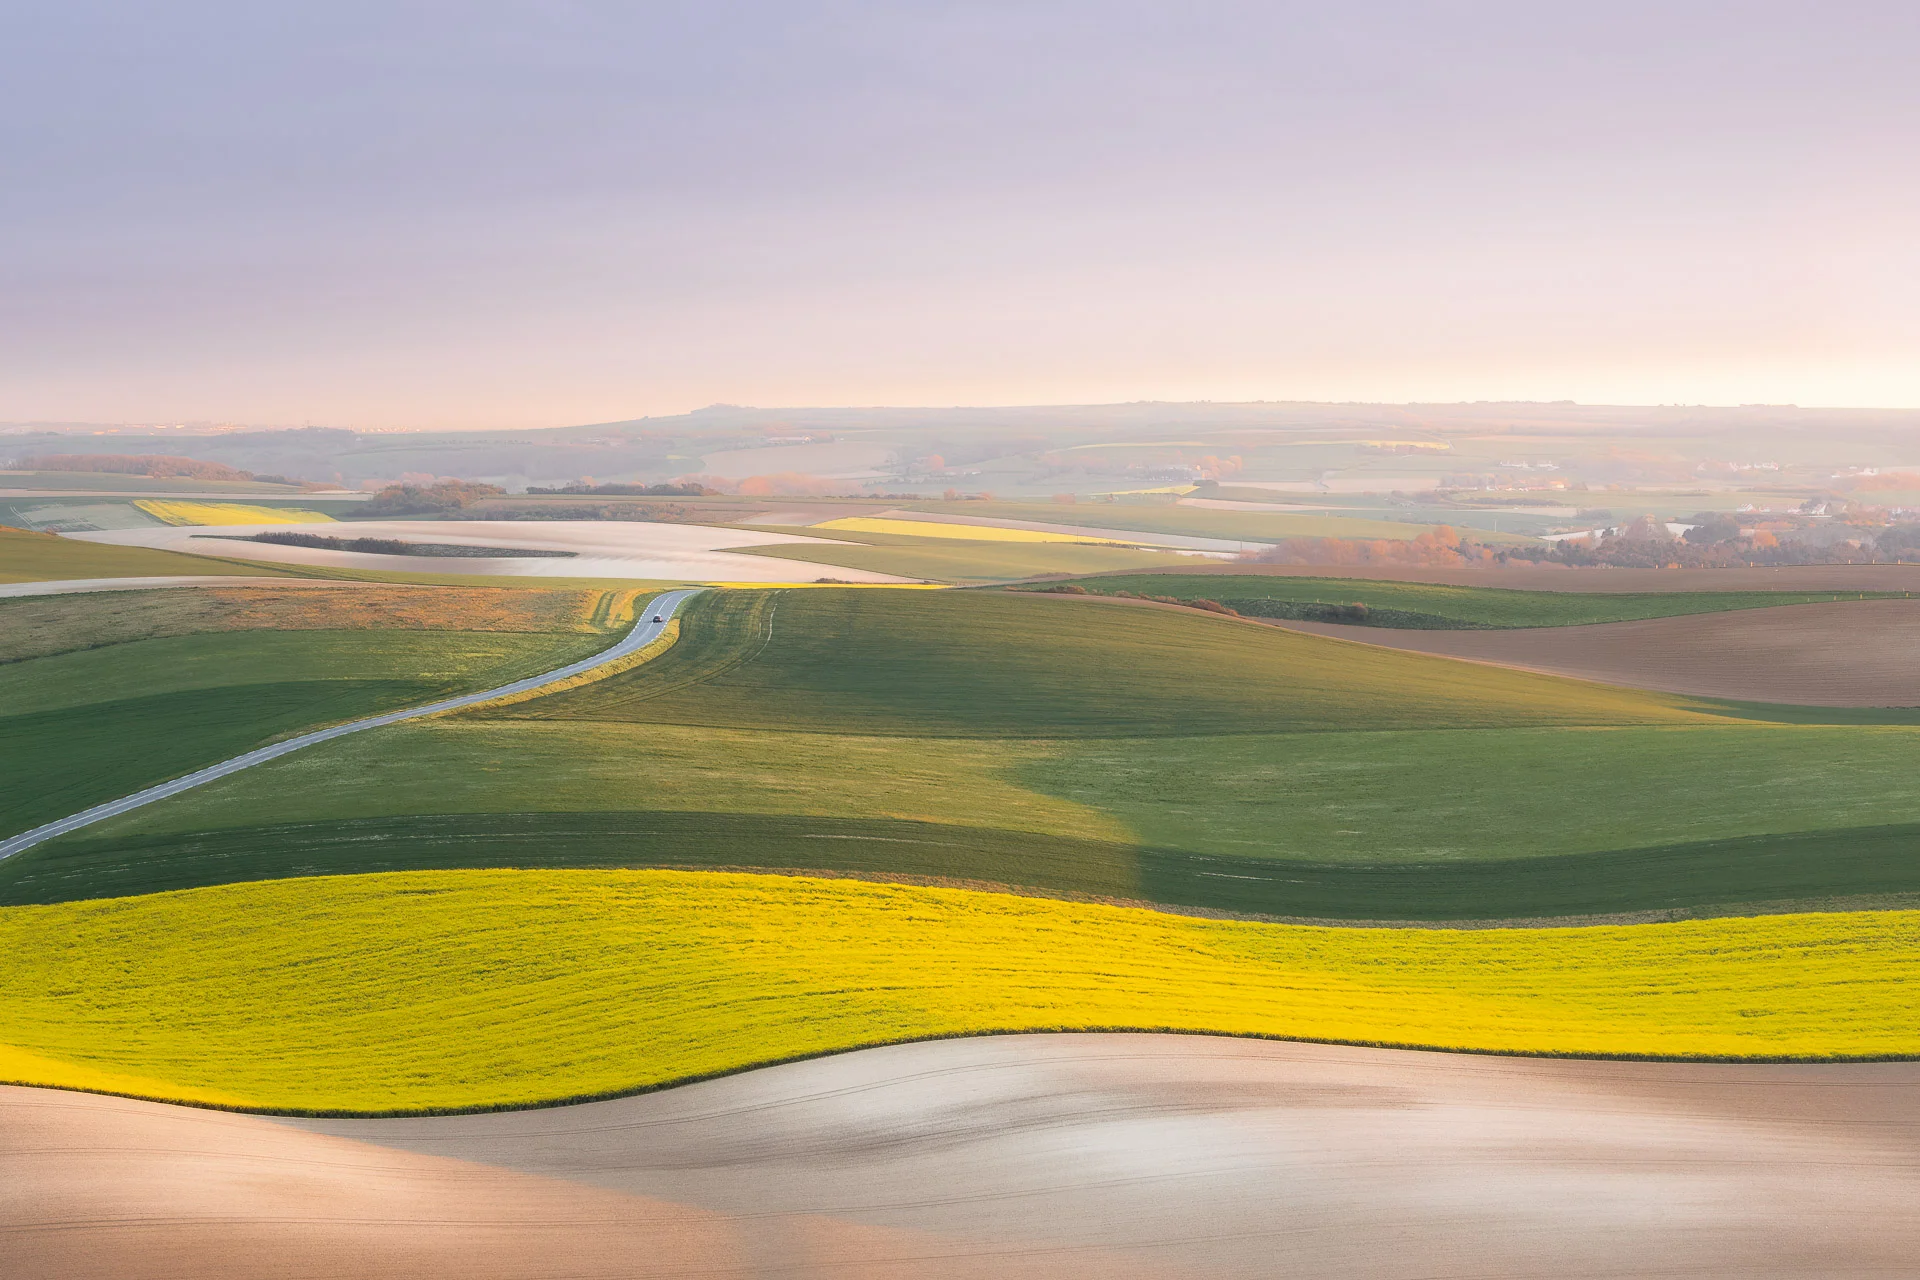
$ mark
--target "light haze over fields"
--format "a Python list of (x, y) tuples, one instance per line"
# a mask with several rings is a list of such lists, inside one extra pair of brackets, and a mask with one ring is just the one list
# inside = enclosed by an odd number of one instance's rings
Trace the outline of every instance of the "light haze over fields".
[(10, 6), (0, 21), (0, 421), (312, 421), (352, 427), (528, 427), (676, 412), (706, 404), (1096, 403), (1142, 399), (1545, 400), (1920, 406), (1916, 130), (1920, 120), (1920, 10), (1906, 3), (1416, 4), (1037, 3), (249, 4), (209, 0), (154, 7), (76, 2)]

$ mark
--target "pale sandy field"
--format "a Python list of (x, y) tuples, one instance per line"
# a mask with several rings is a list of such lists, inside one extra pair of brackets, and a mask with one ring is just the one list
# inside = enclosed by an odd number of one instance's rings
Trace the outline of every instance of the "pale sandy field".
[(167, 527), (68, 535), (83, 540), (279, 563), (436, 574), (536, 576), (684, 581), (781, 582), (828, 576), (848, 581), (885, 583), (911, 581), (879, 573), (729, 553), (730, 548), (784, 544), (815, 544), (823, 540), (801, 536), (704, 526), (621, 521), (356, 521), (296, 530), (343, 538), (371, 537), (465, 545), (574, 551), (574, 557), (532, 558), (459, 558), (368, 554), (210, 538), (207, 534), (246, 536), (285, 528), (279, 526)]
[(622, 1100), (525, 1112), (397, 1120), (275, 1120), (35, 1089), (0, 1089), (0, 1250), (15, 1277), (692, 1277), (1363, 1277), (1392, 1280), (1516, 1277), (1857, 1277), (1911, 1274), (1920, 1253), (1920, 1064), (1724, 1065), (1516, 1059), (1180, 1036), (996, 1036), (863, 1051)]
[(1671, 692), (1740, 700), (1826, 706), (1920, 707), (1920, 598), (1809, 604), (1568, 627), (1480, 631), (1423, 631), (1262, 619), (1272, 625), (1370, 644)]
[(927, 523), (1027, 530), (1034, 532), (1107, 539), (1118, 542), (1172, 549), (1236, 554), (1256, 544), (1244, 541), (1144, 531), (1132, 531), (1046, 522), (900, 510), (890, 510), (879, 513), (879, 518), (906, 520)]

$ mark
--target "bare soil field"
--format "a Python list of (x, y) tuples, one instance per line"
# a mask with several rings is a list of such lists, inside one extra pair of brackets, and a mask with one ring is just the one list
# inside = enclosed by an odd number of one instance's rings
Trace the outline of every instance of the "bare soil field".
[(1275, 620), (1270, 625), (1369, 644), (1661, 691), (1738, 700), (1822, 706), (1920, 707), (1920, 600), (1882, 600), (1797, 605), (1579, 626), (1488, 631), (1419, 631)]
[(1920, 1245), (1920, 1064), (1726, 1065), (1519, 1059), (1163, 1035), (1032, 1035), (911, 1044), (798, 1063), (629, 1099), (534, 1111), (396, 1120), (275, 1120), (35, 1089), (0, 1089), (0, 1246), (20, 1277), (434, 1276), (1239, 1277), (1844, 1277), (1907, 1273)]
[(1573, 568), (1555, 565), (1495, 567), (1431, 568), (1378, 565), (1284, 565), (1235, 561), (1221, 565), (1198, 564), (1182, 572), (1199, 578), (1208, 575), (1253, 575), (1378, 580), (1462, 586), (1573, 592), (1620, 593), (1663, 591), (1920, 591), (1920, 565), (1836, 565), (1694, 569)]

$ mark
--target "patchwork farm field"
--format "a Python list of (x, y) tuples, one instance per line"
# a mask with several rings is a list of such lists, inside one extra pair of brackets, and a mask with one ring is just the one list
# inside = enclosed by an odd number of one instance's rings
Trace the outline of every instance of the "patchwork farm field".
[(1191, 556), (1086, 542), (1018, 542), (940, 539), (893, 533), (873, 533), (838, 529), (820, 535), (837, 541), (804, 546), (778, 545), (739, 548), (743, 553), (963, 585), (999, 583), (1053, 574), (1083, 574), (1173, 567), (1192, 562)]
[(678, 645), (645, 666), (571, 691), (328, 743), (41, 847), (0, 869), (0, 902), (57, 901), (288, 875), (468, 866), (722, 866), (898, 876), (1281, 917), (1452, 920), (1733, 912), (1845, 901), (1896, 904), (1920, 892), (1920, 866), (1907, 854), (1920, 788), (1920, 727), (1803, 723), (1805, 709), (1729, 706), (1344, 645), (1183, 611), (1102, 607), (1018, 594), (823, 591), (714, 593), (693, 602)]
[(0, 584), (83, 579), (152, 576), (282, 576), (286, 571), (267, 566), (236, 563), (151, 548), (114, 546), (75, 540), (54, 535), (0, 526)]
[(1154, 912), (901, 885), (659, 871), (463, 872), (293, 880), (0, 912), (0, 943), (16, 961), (0, 973), (0, 1079), (231, 1106), (316, 1112), (395, 1112), (525, 1105), (615, 1094), (786, 1059), (905, 1039), (1044, 1029), (1157, 1029), (1533, 1053), (1751, 1058), (1876, 1056), (1920, 1053), (1914, 994), (1920, 971), (1920, 913), (1846, 913), (1569, 930), (1426, 931), (1338, 929), (1187, 919)]
[(1915, 719), (1920, 705), (1920, 599), (1854, 599), (1789, 608), (1687, 615), (1581, 627), (1486, 631), (1393, 630), (1285, 620), (1276, 625), (1382, 646), (1697, 696), (1835, 707), (1890, 708), (1889, 718)]
[[(1208, 574), (1114, 574), (1050, 583), (1046, 587), (1077, 586), (1090, 593), (1112, 595), (1124, 590), (1140, 595), (1219, 600), (1247, 616), (1304, 619), (1410, 629), (1504, 629), (1558, 627), (1866, 598), (1901, 598), (1907, 593), (1842, 591), (1658, 591), (1598, 594), (1300, 576)], [(1335, 608), (1365, 605), (1365, 619), (1332, 613)]]
[(302, 582), (285, 588), (215, 585), (149, 591), (130, 601), (103, 602), (83, 594), (0, 601), (0, 664), (74, 650), (180, 635), (243, 630), (453, 630), (487, 632), (575, 632), (605, 635), (632, 622), (637, 590), (516, 591), (489, 587), (428, 591), (397, 587), (331, 587)]
[(993, 593), (873, 591), (729, 592), (701, 596), (689, 605), (682, 642), (658, 662), (632, 675), (514, 709), (514, 717), (922, 736), (1032, 737), (1250, 733), (1310, 730), (1712, 722), (1718, 715), (1707, 703), (1337, 644), (1196, 614), (1091, 608), (1063, 599)]
[[(520, 593), (478, 593), (464, 600), (380, 599), (349, 587), (330, 602), (349, 623), (329, 615), (325, 591), (267, 592), (255, 603), (248, 587), (201, 599), (194, 588), (183, 591), (0, 601), (9, 646), (22, 657), (0, 665), (0, 769), (11, 782), (0, 799), (0, 831), (12, 834), (239, 753), (283, 733), (412, 704), (537, 673), (606, 646), (614, 609), (596, 626), (599, 598), (577, 593), (543, 603)], [(89, 635), (87, 618), (107, 618), (100, 636)]]

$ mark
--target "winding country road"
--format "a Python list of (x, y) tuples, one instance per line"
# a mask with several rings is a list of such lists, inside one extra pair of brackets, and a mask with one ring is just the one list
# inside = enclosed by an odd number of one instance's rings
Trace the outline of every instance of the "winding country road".
[(487, 690), (446, 699), (422, 706), (386, 713), (310, 732), (284, 741), (265, 746), (127, 796), (110, 801), (0, 841), (0, 861), (43, 842), (318, 743), (366, 730), (459, 708), (501, 697), (530, 691), (579, 675), (632, 654), (660, 636), (680, 605), (702, 589), (694, 588), (667, 592), (653, 599), (629, 633), (613, 646), (593, 656), (546, 673)]

